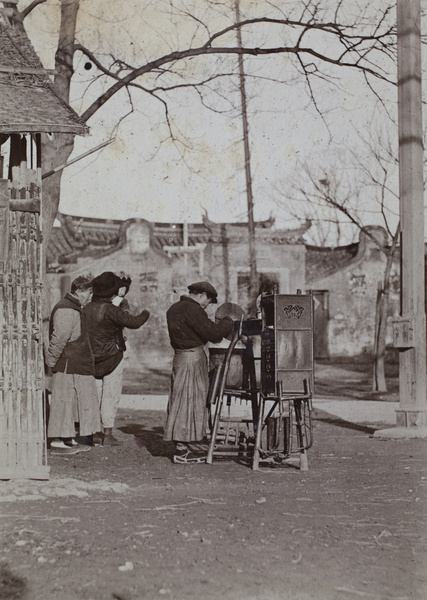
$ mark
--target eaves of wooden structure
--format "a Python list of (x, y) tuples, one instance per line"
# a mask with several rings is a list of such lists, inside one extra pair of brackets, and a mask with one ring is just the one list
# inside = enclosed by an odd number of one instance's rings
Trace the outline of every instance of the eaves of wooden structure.
[(88, 132), (88, 128), (82, 119), (61, 99), (56, 94), (50, 82), (49, 76), (36, 53), (21, 23), (14, 16), (14, 8), (2, 8), (0, 3), (0, 132), (4, 134), (21, 133), (53, 133), (57, 132), (83, 135)]
[[(87, 132), (87, 127), (73, 110), (57, 97), (16, 13), (16, 0), (0, 3), (0, 146), (3, 146), (0, 164), (0, 479), (28, 478), (35, 479), (48, 479), (45, 418), (44, 369), (42, 330), (42, 267), (43, 248), (41, 232), (42, 179), (41, 172), (41, 132), (83, 134)], [(6, 170), (3, 164), (4, 157), (9, 164)]]

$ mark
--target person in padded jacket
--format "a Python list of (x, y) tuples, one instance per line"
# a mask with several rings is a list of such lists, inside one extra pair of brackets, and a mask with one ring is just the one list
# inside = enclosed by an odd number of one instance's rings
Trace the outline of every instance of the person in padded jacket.
[(95, 366), (82, 308), (92, 297), (92, 285), (90, 279), (80, 276), (72, 281), (70, 292), (56, 304), (51, 313), (49, 328), (49, 343), (45, 358), (46, 364), (53, 370), (52, 389), (48, 426), (48, 437), (52, 439), (50, 446), (52, 453), (75, 453), (91, 449), (88, 445), (77, 445), (75, 423), (79, 422), (79, 437), (87, 437), (100, 430), (99, 409), (95, 379)]
[(127, 300), (123, 297), (128, 292), (131, 281), (129, 278), (122, 278), (111, 272), (105, 272), (92, 280), (93, 297), (91, 302), (87, 304), (84, 310), (90, 342), (95, 359), (95, 374), (97, 385), (103, 431), (102, 438), (102, 444), (114, 446), (121, 444), (113, 435), (114, 423), (121, 395), (123, 371), (123, 358), (126, 346), (122, 328), (139, 329), (148, 319), (150, 313), (146, 310), (134, 316), (129, 313)]

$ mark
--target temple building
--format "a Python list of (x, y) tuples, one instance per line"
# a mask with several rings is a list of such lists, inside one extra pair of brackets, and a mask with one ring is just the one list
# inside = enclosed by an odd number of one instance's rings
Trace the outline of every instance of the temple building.
[[(168, 368), (172, 356), (167, 333), (165, 314), (169, 306), (187, 291), (187, 285), (194, 281), (209, 279), (218, 290), (220, 303), (228, 301), (246, 307), (250, 304), (248, 296), (249, 271), (248, 256), (248, 229), (246, 223), (215, 223), (206, 218), (200, 223), (151, 223), (142, 219), (108, 220), (59, 214), (47, 248), (48, 280), (53, 304), (68, 290), (72, 279), (79, 274), (94, 276), (108, 270), (131, 277), (133, 281), (128, 297), (133, 313), (143, 308), (150, 310), (152, 316), (140, 331), (128, 331), (127, 373), (136, 373), (143, 368), (163, 370)], [(315, 356), (319, 359), (372, 353), (377, 314), (375, 310), (378, 286), (384, 275), (385, 257), (371, 238), (362, 232), (357, 243), (335, 248), (314, 247), (304, 242), (304, 234), (311, 225), (309, 221), (297, 229), (275, 229), (273, 218), (256, 224), (256, 253), (259, 278), (259, 292), (276, 288), (279, 294), (311, 290), (314, 296), (315, 318)], [(397, 258), (393, 271), (389, 319), (399, 313), (399, 267)], [(381, 238), (385, 233), (382, 228), (372, 227), (372, 231)], [(213, 317), (215, 307), (211, 305), (208, 309)], [(391, 324), (388, 340), (391, 341)]]
[[(124, 221), (87, 218), (59, 214), (47, 247), (48, 280), (52, 305), (68, 290), (72, 279), (81, 274), (95, 276), (106, 270), (132, 277), (132, 283), (128, 297), (133, 314), (143, 308), (150, 310), (151, 317), (141, 330), (128, 332), (127, 369), (137, 370), (148, 351), (151, 363), (165, 364), (169, 361), (170, 348), (166, 325), (165, 314), (169, 306), (187, 291), (187, 286), (194, 281), (209, 280), (218, 290), (220, 303), (230, 301), (245, 307), (248, 303), (247, 293), (249, 273), (248, 254), (248, 232), (246, 224), (214, 223), (206, 219), (200, 224), (151, 223), (142, 219), (131, 219)], [(274, 220), (256, 223), (256, 241), (257, 265), (260, 276), (260, 289), (271, 289), (275, 286), (279, 293), (292, 293), (298, 289), (305, 289), (305, 245), (302, 237), (310, 224), (294, 230), (274, 230)], [(210, 307), (212, 317), (214, 307)]]

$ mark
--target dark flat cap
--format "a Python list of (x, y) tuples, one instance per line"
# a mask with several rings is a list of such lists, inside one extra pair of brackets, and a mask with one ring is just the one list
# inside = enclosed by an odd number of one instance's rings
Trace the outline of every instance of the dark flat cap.
[(211, 300), (213, 304), (217, 303), (217, 296), (218, 294), (215, 288), (208, 282), (204, 281), (198, 282), (192, 284), (188, 286), (189, 293), (205, 293)]

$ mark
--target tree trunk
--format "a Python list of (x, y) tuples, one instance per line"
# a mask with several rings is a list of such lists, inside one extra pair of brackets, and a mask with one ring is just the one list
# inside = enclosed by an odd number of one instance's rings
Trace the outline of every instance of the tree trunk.
[(389, 303), (391, 270), (399, 236), (400, 226), (398, 225), (390, 248), (386, 254), (386, 263), (382, 288), (379, 289), (379, 295), (377, 303), (376, 326), (374, 345), (373, 370), (373, 391), (382, 392), (387, 392), (387, 388), (385, 372), (386, 333), (387, 331), (387, 319)]
[[(46, 350), (48, 342), (48, 327), (49, 317), (52, 308), (51, 303), (51, 296), (46, 277), (47, 267), (47, 248), (52, 229), (58, 210), (60, 198), (60, 189), (62, 174), (62, 170), (43, 180), (42, 193), (42, 225), (43, 245), (44, 249), (43, 254), (42, 272), (43, 288), (42, 305), (43, 323), (43, 342)], [(53, 135), (42, 134), (42, 172), (46, 173), (50, 170), (66, 162), (72, 152), (74, 145), (74, 135), (70, 134), (51, 134)]]
[[(80, 0), (61, 0), (61, 19), (58, 42), (55, 58), (55, 75), (53, 85), (56, 93), (64, 102), (69, 103), (71, 81), (74, 71), (73, 66), (75, 35)], [(74, 144), (74, 134), (56, 134), (50, 135), (44, 134), (42, 138), (42, 171), (45, 173), (67, 162), (73, 150)], [(43, 231), (44, 241), (46, 246), (58, 209), (60, 196), (60, 187), (62, 175), (61, 171), (43, 180)]]
[[(70, 134), (52, 134), (54, 135), (42, 134), (42, 172), (45, 173), (67, 162), (74, 148), (74, 135)], [(46, 246), (59, 206), (62, 171), (59, 171), (43, 180), (43, 239)]]
[(385, 374), (385, 362), (386, 340), (387, 313), (388, 309), (388, 294), (381, 286), (378, 291), (376, 310), (376, 334), (374, 346), (373, 369), (373, 391), (378, 392), (387, 392), (387, 386)]
[[(55, 74), (53, 86), (58, 96), (68, 104), (69, 103), (71, 80), (74, 72), (73, 68), (74, 46), (77, 18), (79, 7), (79, 0), (61, 0), (61, 20), (57, 50), (55, 56)], [(46, 267), (47, 247), (55, 218), (57, 214), (60, 200), (60, 191), (62, 175), (62, 170), (43, 180), (42, 197), (42, 225), (44, 252), (44, 259), (42, 267), (42, 276), (45, 283), (43, 291), (43, 317), (44, 325), (43, 330), (44, 344), (47, 340), (47, 325), (51, 309), (49, 288), (46, 284)], [(74, 134), (43, 134), (41, 140), (42, 166), (42, 173), (45, 173), (67, 162), (74, 148)]]
[(67, 103), (69, 103), (71, 81), (74, 71), (73, 66), (76, 26), (80, 0), (61, 0), (61, 20), (59, 34), (58, 44), (55, 56), (55, 67), (54, 88), (58, 95)]

